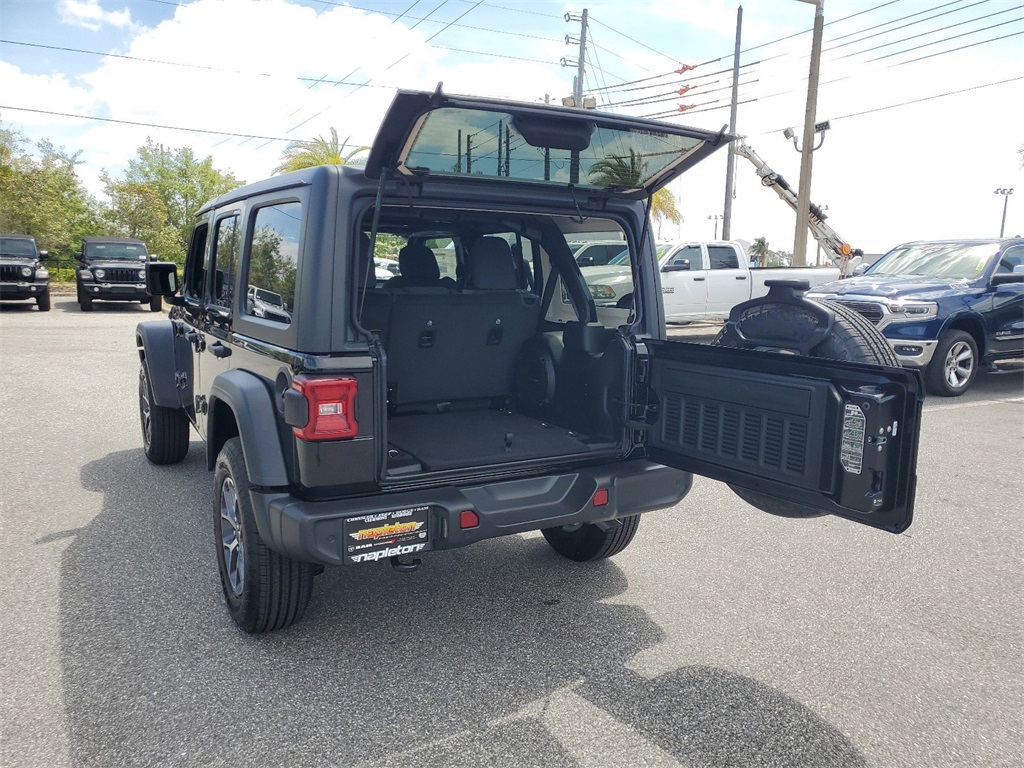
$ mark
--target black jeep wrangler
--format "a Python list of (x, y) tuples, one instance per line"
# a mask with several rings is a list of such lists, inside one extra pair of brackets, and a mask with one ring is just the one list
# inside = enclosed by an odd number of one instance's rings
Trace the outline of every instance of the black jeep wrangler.
[(34, 299), (40, 311), (49, 311), (51, 307), (49, 273), (42, 263), (48, 256), (48, 251), (38, 251), (34, 237), (20, 234), (0, 234), (0, 300), (11, 300)]
[[(246, 186), (210, 202), (198, 214), (179, 297), (173, 265), (153, 265), (151, 289), (173, 303), (169, 320), (138, 325), (139, 399), (145, 454), (156, 464), (178, 463), (188, 451), (190, 425), (205, 440), (208, 469), (212, 470), (215, 539), (225, 599), (235, 622), (252, 634), (280, 629), (301, 618), (320, 567), (384, 561), (411, 571), (426, 553), (538, 529), (557, 552), (579, 562), (618, 554), (634, 539), (641, 513), (675, 505), (688, 493), (693, 472), (729, 482), (749, 503), (776, 514), (803, 517), (830, 513), (898, 533), (911, 523), (921, 396), (920, 375), (894, 367), (888, 347), (869, 323), (850, 311), (805, 301), (796, 286), (777, 284), (769, 297), (738, 307), (717, 347), (666, 341), (658, 272), (648, 218), (651, 194), (732, 138), (728, 135), (595, 112), (443, 95), (399, 92), (363, 168), (322, 166)], [(592, 297), (568, 244), (582, 237), (623, 241), (631, 254), (635, 296), (609, 305)], [(400, 242), (401, 276), (377, 283), (372, 254), (380, 241)], [(259, 290), (274, 294), (288, 311), (258, 312)], [(456, 278), (440, 276), (438, 253), (456, 263)]]
[(80, 263), (76, 276), (77, 298), (82, 312), (92, 311), (94, 300), (126, 302), (137, 302), (149, 305), (152, 311), (159, 311), (163, 308), (161, 295), (151, 295), (147, 286), (147, 266), (151, 260), (144, 242), (133, 238), (103, 237), (83, 237), (82, 250), (75, 255)]

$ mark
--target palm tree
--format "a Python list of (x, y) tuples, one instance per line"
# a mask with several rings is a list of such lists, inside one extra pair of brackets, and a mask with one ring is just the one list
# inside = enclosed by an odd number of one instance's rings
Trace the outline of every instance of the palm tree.
[(769, 252), (770, 254), (769, 245), (765, 237), (758, 237), (754, 242), (750, 250), (757, 258), (757, 263), (759, 267), (766, 266)]
[(339, 143), (338, 135), (333, 126), (330, 130), (331, 137), (329, 141), (320, 136), (311, 141), (293, 141), (288, 143), (282, 155), (282, 162), (272, 171), (274, 175), (321, 165), (344, 165), (350, 163), (354, 155), (369, 148), (362, 146), (355, 148), (345, 154), (345, 148), (350, 137)]
[[(640, 153), (630, 149), (628, 156), (610, 156), (594, 163), (588, 173), (590, 184), (601, 187), (639, 187), (646, 175), (647, 163), (641, 159)], [(676, 206), (674, 195), (666, 188), (662, 188), (653, 195), (651, 206), (651, 214), (659, 224), (659, 238), (660, 236), (660, 224), (666, 220), (677, 225), (682, 222), (682, 216)]]
[(591, 167), (588, 173), (590, 184), (599, 187), (639, 187), (646, 171), (646, 162), (642, 160), (640, 154), (630, 148), (628, 157), (622, 156), (610, 156), (596, 162)]
[(664, 221), (668, 221), (678, 226), (683, 221), (683, 217), (677, 208), (674, 196), (667, 187), (663, 187), (654, 193), (651, 203), (651, 213), (653, 217), (658, 224), (658, 237), (660, 240), (661, 232), (661, 226)]

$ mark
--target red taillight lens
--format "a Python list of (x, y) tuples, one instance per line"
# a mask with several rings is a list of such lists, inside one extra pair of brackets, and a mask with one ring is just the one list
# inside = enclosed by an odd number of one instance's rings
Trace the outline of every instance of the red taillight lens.
[(460, 528), (465, 529), (474, 528), (479, 526), (479, 519), (477, 514), (471, 510), (465, 510), (460, 513)]
[(294, 435), (302, 439), (313, 441), (341, 439), (355, 437), (358, 433), (358, 425), (355, 419), (354, 409), (357, 390), (356, 380), (352, 378), (318, 378), (299, 376), (292, 381), (292, 387), (304, 396), (308, 404), (308, 417), (304, 427), (293, 427)]
[(593, 497), (593, 506), (597, 507), (608, 505), (609, 494), (607, 489), (602, 488), (596, 491)]

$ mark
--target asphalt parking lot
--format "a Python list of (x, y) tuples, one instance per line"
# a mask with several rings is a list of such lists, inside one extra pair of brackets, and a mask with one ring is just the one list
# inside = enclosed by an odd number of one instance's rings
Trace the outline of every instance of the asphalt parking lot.
[[(51, 313), (9, 303), (0, 308), (0, 547), (3, 565), (0, 765), (20, 766), (380, 766), (410, 764), (456, 766), (1012, 766), (1024, 756), (1024, 631), (1021, 518), (1024, 508), (1024, 368), (983, 375), (967, 396), (925, 402), (915, 523), (899, 537), (833, 518), (788, 521), (755, 511), (721, 484), (699, 478), (681, 506), (645, 516), (634, 544), (614, 560), (583, 566), (560, 559), (538, 535), (516, 536), (426, 558), (419, 572), (404, 575), (383, 564), (324, 572), (303, 623), (285, 632), (254, 639), (237, 630), (222, 607), (212, 534), (211, 480), (197, 439), (182, 466), (154, 468), (142, 456), (137, 413), (137, 366), (132, 329), (155, 316), (138, 305), (101, 305), (85, 316), (70, 297), (55, 297)], [(672, 331), (701, 340), (717, 329), (687, 326)]]

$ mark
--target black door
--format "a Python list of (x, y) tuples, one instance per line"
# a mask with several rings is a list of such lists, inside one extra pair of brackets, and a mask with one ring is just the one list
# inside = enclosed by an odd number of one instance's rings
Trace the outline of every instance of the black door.
[(914, 502), (917, 447), (923, 394), (920, 374), (914, 371), (762, 352), (661, 341), (645, 341), (639, 348), (636, 402), (646, 408), (648, 454), (654, 461), (896, 533), (910, 526)]

